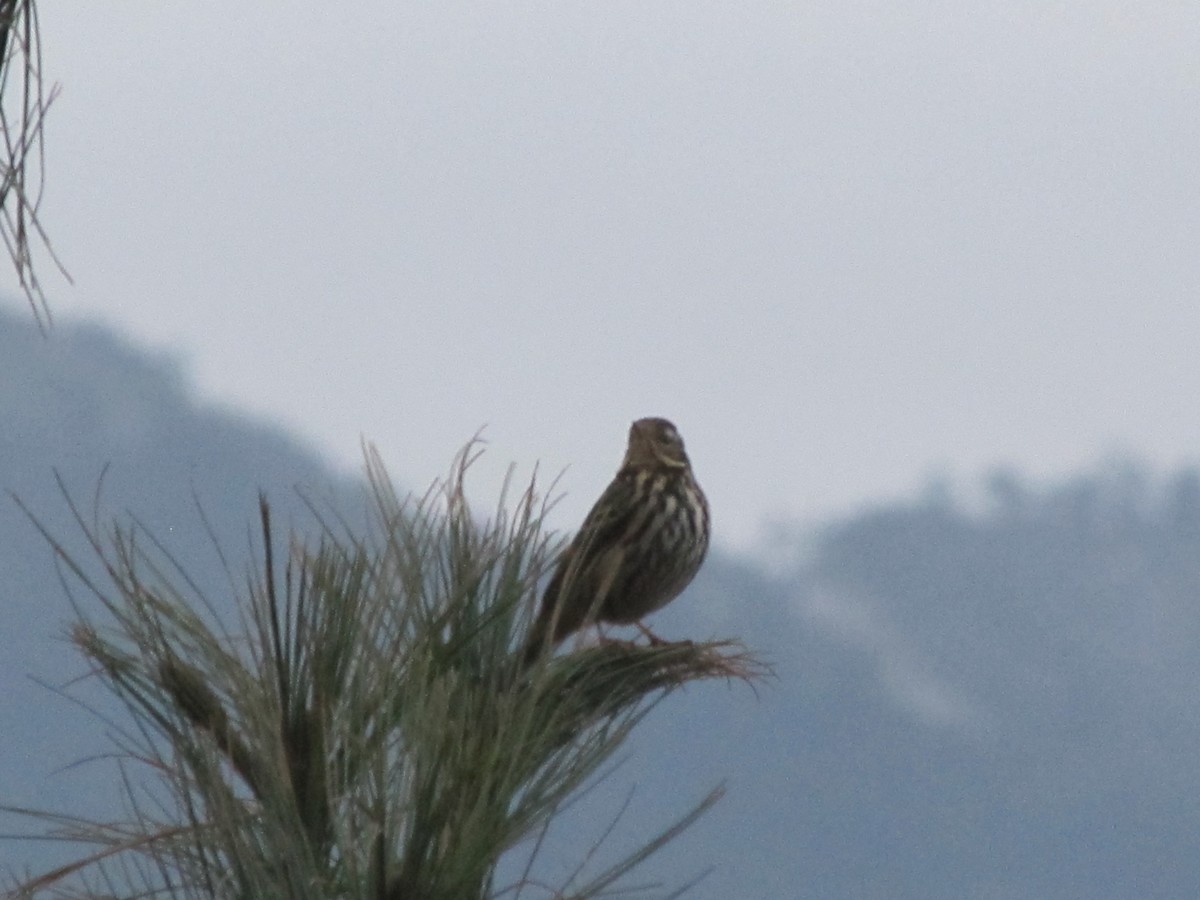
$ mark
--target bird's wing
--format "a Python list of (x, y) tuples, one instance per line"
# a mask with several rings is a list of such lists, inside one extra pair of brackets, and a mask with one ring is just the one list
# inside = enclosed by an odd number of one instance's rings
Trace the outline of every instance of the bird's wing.
[(633, 473), (622, 472), (612, 481), (589, 512), (572, 544), (574, 549), (578, 544), (578, 552), (588, 556), (588, 548), (608, 548), (624, 543), (623, 537), (631, 531), (634, 522), (642, 512), (642, 504), (635, 501), (638, 491), (637, 476)]
[[(631, 526), (637, 513), (633, 500), (636, 489), (635, 477), (621, 473), (606, 489), (589, 512), (576, 535), (563, 553), (545, 592), (543, 606), (539, 616), (541, 632), (548, 630), (548, 621), (552, 616), (557, 618), (554, 629), (556, 639), (569, 633), (582, 625), (589, 612), (603, 604), (604, 595), (610, 590), (624, 558), (625, 546), (622, 536)], [(574, 602), (577, 597), (584, 602)]]

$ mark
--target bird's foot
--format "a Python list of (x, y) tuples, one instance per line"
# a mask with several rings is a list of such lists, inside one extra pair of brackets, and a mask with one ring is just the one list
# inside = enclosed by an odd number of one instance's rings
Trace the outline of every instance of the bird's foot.
[(636, 626), (649, 641), (650, 646), (655, 647), (661, 647), (673, 643), (661, 638), (655, 634), (646, 626), (639, 621), (634, 623)]

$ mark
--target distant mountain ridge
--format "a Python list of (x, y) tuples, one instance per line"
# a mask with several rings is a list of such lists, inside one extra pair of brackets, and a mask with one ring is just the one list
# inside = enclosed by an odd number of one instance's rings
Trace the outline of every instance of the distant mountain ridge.
[[(669, 636), (739, 636), (775, 665), (778, 677), (753, 694), (743, 686), (709, 685), (673, 695), (643, 724), (616, 779), (637, 784), (627, 821), (641, 832), (663, 824), (724, 779), (727, 799), (650, 866), (669, 885), (716, 867), (688, 896), (703, 898), (897, 898), (963, 900), (1182, 898), (1200, 895), (1200, 770), (1195, 762), (1200, 726), (1200, 477), (1190, 469), (1159, 479), (1130, 466), (1034, 488), (1012, 474), (992, 478), (988, 504), (972, 509), (936, 496), (855, 514), (804, 537), (807, 550), (786, 576), (769, 576), (748, 562), (717, 556), (706, 565), (693, 588), (654, 621)], [(0, 315), (0, 488), (14, 492), (56, 536), (80, 540), (53, 475), (56, 469), (86, 515), (103, 471), (103, 510), (131, 511), (216, 593), (228, 589), (195, 506), (198, 499), (225, 549), (244, 550), (258, 491), (265, 488), (283, 514), (302, 517), (294, 487), (350, 505), (362, 500), (359, 484), (337, 476), (284, 432), (195, 402), (175, 361), (146, 353), (99, 326), (57, 325), (47, 340), (20, 309)], [(61, 636), (72, 615), (49, 548), (6, 492), (0, 496), (0, 664), (0, 802), (96, 814), (112, 808), (113, 790), (93, 766), (54, 771), (104, 748), (104, 724), (27, 677), (61, 685), (83, 668)], [(42, 867), (56, 851), (0, 838), (0, 871)], [(598, 797), (574, 813), (584, 847), (607, 825), (605, 798)]]
[[(212, 589), (225, 588), (197, 503), (236, 561), (245, 547), (259, 489), (264, 489), (282, 513), (299, 512), (295, 488), (301, 485), (317, 496), (350, 496), (355, 488), (281, 430), (199, 404), (189, 394), (179, 365), (167, 356), (146, 354), (100, 326), (58, 324), (43, 338), (27, 314), (0, 311), (0, 549), (0, 630), (6, 645), (0, 656), (0, 683), (9, 686), (0, 713), (0, 802), (31, 803), (68, 779), (45, 779), (48, 771), (88, 755), (75, 729), (96, 724), (66, 703), (56, 703), (30, 676), (61, 684), (64, 672), (80, 673), (82, 665), (60, 638), (72, 616), (49, 546), (15, 502), (14, 496), (81, 560), (92, 560), (55, 479), (59, 479), (89, 521), (98, 495), (104, 518), (127, 512), (181, 556)], [(0, 863), (11, 852), (0, 849)]]

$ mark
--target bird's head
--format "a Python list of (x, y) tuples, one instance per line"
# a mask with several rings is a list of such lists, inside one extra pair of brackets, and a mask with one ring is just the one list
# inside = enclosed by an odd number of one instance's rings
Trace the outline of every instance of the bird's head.
[(683, 441), (678, 431), (670, 421), (660, 418), (644, 418), (633, 422), (630, 429), (628, 445), (623, 465), (635, 467), (661, 467), (677, 469), (686, 469), (689, 465), (689, 460), (685, 451)]

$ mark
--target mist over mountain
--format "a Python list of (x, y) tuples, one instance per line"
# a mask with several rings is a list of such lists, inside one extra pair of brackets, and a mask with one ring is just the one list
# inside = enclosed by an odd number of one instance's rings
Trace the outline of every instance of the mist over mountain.
[[(741, 684), (693, 686), (668, 698), (642, 725), (612, 783), (568, 816), (569, 831), (545, 851), (568, 872), (576, 849), (598, 838), (635, 785), (622, 827), (646, 836), (723, 781), (728, 796), (646, 870), (669, 884), (714, 869), (688, 896), (703, 898), (1101, 898), (1187, 898), (1200, 888), (1200, 770), (1200, 472), (1149, 474), (1132, 463), (1105, 467), (1051, 484), (1028, 484), (1016, 473), (1001, 472), (968, 489), (966, 499), (941, 491), (859, 512), (797, 536), (794, 566), (782, 575), (724, 555), (711, 559), (687, 595), (655, 618), (655, 630), (668, 637), (738, 636), (774, 664), (778, 676), (753, 692)], [(102, 472), (101, 508), (108, 516), (128, 509), (216, 596), (229, 589), (196, 504), (239, 571), (262, 487), (285, 518), (305, 515), (294, 488), (352, 507), (362, 492), (282, 431), (196, 402), (175, 360), (146, 353), (99, 327), (57, 326), (47, 340), (21, 313), (0, 313), (0, 483), (81, 558), (88, 556), (54, 473), (88, 517)], [(107, 749), (104, 724), (29, 677), (61, 687), (84, 668), (62, 636), (73, 615), (49, 547), (7, 492), (0, 499), (0, 684), (0, 802), (91, 814), (120, 813), (110, 768), (91, 763), (60, 773), (59, 768)], [(0, 871), (40, 868), (59, 851), (2, 838)], [(395, 473), (425, 483), (430, 473)]]

